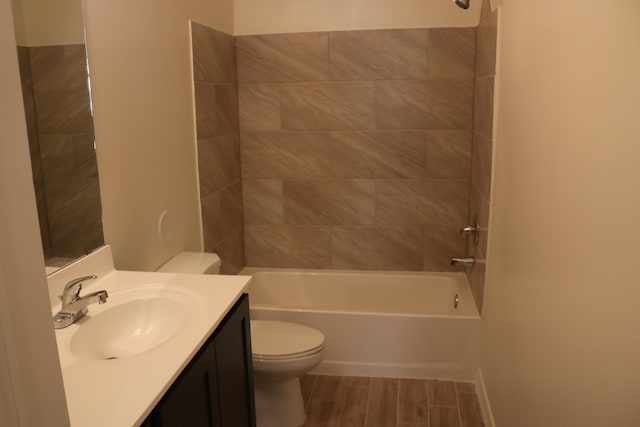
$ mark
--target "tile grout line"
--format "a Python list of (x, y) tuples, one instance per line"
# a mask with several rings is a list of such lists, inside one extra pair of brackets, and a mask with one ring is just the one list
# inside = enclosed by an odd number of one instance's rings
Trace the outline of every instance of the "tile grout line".
[(462, 427), (462, 417), (460, 405), (459, 394), (458, 386), (457, 382), (454, 382), (455, 391), (456, 397), (456, 404), (458, 416), (458, 419), (460, 427)]

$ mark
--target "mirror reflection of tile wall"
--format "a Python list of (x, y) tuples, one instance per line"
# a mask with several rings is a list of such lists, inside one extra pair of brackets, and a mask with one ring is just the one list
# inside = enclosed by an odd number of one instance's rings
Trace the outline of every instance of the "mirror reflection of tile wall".
[(85, 46), (81, 44), (30, 47), (18, 46), (25, 109), (42, 241), (45, 259), (73, 259), (87, 253), (103, 244), (101, 210), (92, 118), (90, 108)]

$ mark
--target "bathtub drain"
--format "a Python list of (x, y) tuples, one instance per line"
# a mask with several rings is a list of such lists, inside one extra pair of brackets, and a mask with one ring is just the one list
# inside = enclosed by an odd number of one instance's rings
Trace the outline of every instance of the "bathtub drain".
[(455, 294), (454, 301), (454, 309), (457, 309), (459, 304), (460, 299), (458, 294)]

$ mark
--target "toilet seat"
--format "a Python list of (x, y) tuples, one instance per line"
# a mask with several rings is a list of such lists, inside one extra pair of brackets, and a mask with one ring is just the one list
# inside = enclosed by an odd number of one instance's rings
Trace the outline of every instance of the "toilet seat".
[(288, 322), (264, 320), (251, 320), (251, 331), (252, 349), (253, 357), (264, 361), (271, 360), (276, 361), (303, 358), (319, 353), (324, 349), (324, 335), (318, 330), (302, 325)]

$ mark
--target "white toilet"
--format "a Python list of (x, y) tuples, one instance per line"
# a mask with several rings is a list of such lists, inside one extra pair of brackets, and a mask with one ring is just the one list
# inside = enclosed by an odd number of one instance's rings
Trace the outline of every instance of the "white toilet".
[(322, 361), (324, 349), (324, 335), (318, 330), (302, 325), (288, 322), (265, 320), (251, 320), (251, 329), (256, 413), (257, 427), (300, 427), (306, 422), (306, 416), (299, 378)]
[[(264, 320), (251, 320), (250, 324), (253, 359), (254, 384), (257, 427), (300, 427), (306, 422), (306, 416), (299, 378), (322, 361), (324, 350), (324, 335), (319, 331), (303, 325), (287, 322)], [(219, 274), (221, 262), (219, 257), (214, 253), (182, 252), (171, 259), (159, 268), (158, 272), (208, 274)]]

